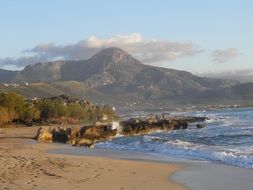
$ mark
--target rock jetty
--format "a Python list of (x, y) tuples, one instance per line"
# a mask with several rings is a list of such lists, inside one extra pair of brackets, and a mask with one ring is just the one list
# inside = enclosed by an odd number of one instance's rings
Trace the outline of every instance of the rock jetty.
[(200, 129), (199, 125), (203, 126), (202, 122), (203, 122), (208, 118), (202, 117), (169, 117), (159, 116), (155, 116), (145, 117), (132, 118), (124, 120), (118, 122), (108, 123), (103, 123), (97, 122), (91, 125), (87, 125), (82, 127), (59, 127), (55, 128), (47, 127), (41, 127), (38, 131), (35, 139), (40, 142), (58, 142), (71, 144), (75, 146), (82, 146), (91, 147), (97, 142), (105, 141), (118, 135), (128, 136), (137, 135), (143, 135), (154, 132), (159, 131), (166, 131), (184, 129), (188, 128), (189, 123), (197, 123), (196, 127)]

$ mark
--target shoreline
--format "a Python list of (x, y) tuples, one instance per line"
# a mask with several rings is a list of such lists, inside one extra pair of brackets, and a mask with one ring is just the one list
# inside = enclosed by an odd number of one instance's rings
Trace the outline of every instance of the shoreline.
[(170, 175), (170, 179), (182, 185), (187, 189), (196, 190), (221, 190), (236, 190), (240, 189), (247, 190), (251, 190), (252, 188), (253, 170), (248, 168), (243, 168), (236, 166), (228, 165), (223, 163), (219, 163), (208, 161), (193, 160), (173, 157), (165, 157), (153, 154), (131, 151), (124, 151), (100, 148), (96, 148), (88, 150), (81, 147), (73, 147), (63, 146), (59, 145), (57, 149), (50, 150), (49, 153), (53, 154), (70, 155), (74, 155), (82, 157), (101, 157), (118, 160), (128, 160), (140, 162), (162, 163), (162, 164), (166, 163), (180, 165), (182, 169), (175, 171)]
[[(7, 128), (0, 130), (6, 132), (4, 136), (0, 134), (0, 180), (0, 185), (4, 189), (55, 189), (59, 188), (63, 190), (68, 189), (81, 189), (85, 188), (96, 189), (106, 189), (105, 184), (114, 185), (107, 188), (109, 189), (153, 189), (157, 188), (162, 189), (173, 189), (184, 190), (188, 189), (195, 190), (221, 190), (236, 190), (241, 189), (248, 190), (252, 189), (253, 170), (214, 162), (194, 160), (172, 157), (169, 159), (157, 154), (132, 151), (123, 151), (99, 148), (90, 149), (82, 147), (74, 147), (66, 144), (58, 143), (46, 144), (48, 143), (39, 143), (32, 139), (38, 128), (17, 128)], [(59, 185), (55, 187), (53, 181)], [(133, 183), (139, 185), (130, 186)], [(23, 174), (19, 177), (17, 173)], [(45, 184), (50, 184), (50, 186), (45, 186)]]
[(221, 164), (217, 164), (212, 162), (206, 163), (201, 162), (197, 163), (192, 162), (185, 165), (184, 169), (174, 174), (172, 177), (173, 180), (182, 184), (188, 188), (192, 190), (240, 190), (238, 189), (247, 190), (252, 190), (253, 169), (251, 169), (238, 167), (229, 165)]
[(8, 129), (8, 135), (3, 138), (0, 137), (0, 183), (1, 189), (17, 189), (21, 190), (38, 189), (60, 189), (64, 190), (71, 189), (103, 189), (107, 190), (111, 189), (124, 190), (130, 189), (134, 190), (151, 189), (164, 189), (187, 190), (184, 186), (171, 180), (171, 175), (184, 168), (181, 164), (161, 163), (144, 161), (113, 159), (101, 157), (96, 157), (68, 155), (50, 154), (49, 151), (58, 148), (57, 144), (36, 143), (32, 139), (35, 130), (30, 128), (24, 131), (20, 129), (16, 131), (15, 128), (12, 130)]

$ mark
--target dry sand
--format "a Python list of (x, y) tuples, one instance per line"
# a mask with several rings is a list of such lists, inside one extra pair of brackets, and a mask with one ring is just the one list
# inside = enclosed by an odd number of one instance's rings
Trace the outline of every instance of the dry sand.
[[(165, 189), (180, 190), (186, 189), (184, 187), (171, 181), (168, 177), (174, 172), (180, 170), (183, 166), (172, 164), (157, 163), (110, 159), (108, 158), (71, 156), (65, 155), (50, 154), (46, 151), (55, 147), (53, 144), (34, 143), (29, 138), (35, 135), (37, 129), (33, 128), (10, 128), (0, 130), (0, 189), (10, 189), (27, 190), (31, 189), (56, 190), (86, 189), (121, 190), (145, 190), (154, 189), (161, 190)], [(21, 136), (26, 138), (16, 138)]]

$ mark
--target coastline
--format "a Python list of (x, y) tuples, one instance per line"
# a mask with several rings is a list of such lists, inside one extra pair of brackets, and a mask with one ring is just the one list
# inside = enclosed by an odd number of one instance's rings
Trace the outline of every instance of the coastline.
[(128, 160), (140, 162), (146, 162), (168, 164), (173, 164), (181, 166), (181, 169), (173, 172), (170, 176), (170, 179), (184, 186), (185, 188), (193, 190), (236, 190), (240, 189), (247, 190), (251, 190), (252, 188), (253, 170), (251, 169), (228, 165), (221, 163), (217, 163), (209, 161), (192, 160), (186, 159), (181, 159), (173, 157), (163, 157), (156, 154), (145, 153), (130, 151), (124, 151), (108, 149), (99, 148), (89, 149), (85, 149), (78, 147), (60, 146), (55, 149), (50, 150), (49, 153), (53, 154), (70, 155), (74, 155), (82, 157), (102, 157), (117, 160)]
[(0, 131), (6, 131), (6, 135), (3, 139), (0, 134), (0, 166), (1, 170), (0, 175), (0, 184), (3, 189), (79, 189), (87, 188), (94, 189), (148, 189), (174, 189), (183, 190), (187, 189), (198, 190), (236, 190), (240, 189), (247, 190), (252, 190), (253, 170), (207, 161), (197, 161), (185, 159), (173, 158), (166, 158), (157, 154), (144, 153), (131, 151), (121, 151), (109, 149), (97, 148), (90, 149), (82, 147), (73, 147), (66, 144), (54, 143), (50, 144), (42, 143), (38, 143), (32, 139), (36, 131), (36, 128), (23, 128), (4, 128)]
[(35, 128), (26, 128), (25, 130), (13, 128), (14, 129), (2, 129), (1, 131), (8, 131), (4, 137), (0, 134), (0, 169), (0, 185), (1, 189), (57, 189), (82, 189), (86, 188), (93, 189), (122, 189), (120, 190), (129, 189), (164, 189), (187, 190), (184, 186), (171, 180), (170, 176), (179, 170), (183, 169), (183, 165), (178, 164), (153, 162), (116, 159), (92, 156), (84, 156), (82, 157), (74, 155), (54, 154), (47, 153), (51, 150), (56, 149), (60, 146), (56, 144), (51, 144), (37, 143), (31, 139), (34, 135)]

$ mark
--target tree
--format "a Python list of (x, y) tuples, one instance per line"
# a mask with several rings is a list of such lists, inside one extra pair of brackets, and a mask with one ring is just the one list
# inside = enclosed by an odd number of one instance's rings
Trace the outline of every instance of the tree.
[(30, 124), (32, 121), (37, 120), (50, 122), (58, 121), (60, 122), (64, 120), (69, 119), (81, 121), (94, 121), (103, 120), (105, 115), (111, 121), (116, 115), (111, 106), (104, 105), (106, 106), (88, 106), (82, 101), (74, 100), (76, 101), (65, 101), (61, 99), (57, 98), (34, 100), (36, 101), (28, 100), (25, 101), (23, 97), (14, 93), (10, 92), (11, 93), (0, 93), (0, 124), (4, 123), (21, 122)]
[(0, 107), (0, 124), (5, 124), (10, 122), (9, 114), (8, 113), (7, 108), (3, 107)]
[(24, 109), (24, 99), (23, 97), (16, 94), (12, 92), (6, 94), (4, 93), (0, 94), (0, 105), (1, 107), (5, 107), (7, 110), (10, 121), (11, 122), (15, 119), (19, 119), (19, 118), (22, 113)]
[(83, 107), (78, 103), (75, 103), (68, 105), (69, 111), (69, 116), (72, 117), (80, 119), (83, 119), (84, 114), (85, 116), (85, 111)]
[(112, 120), (116, 115), (116, 114), (112, 107), (108, 105), (104, 105), (102, 108), (102, 113), (107, 115), (109, 120)]
[(24, 121), (26, 123), (30, 123), (34, 120), (36, 120), (40, 119), (40, 112), (39, 110), (34, 104), (30, 103), (26, 103), (24, 107), (24, 109), (21, 115), (20, 119)]

